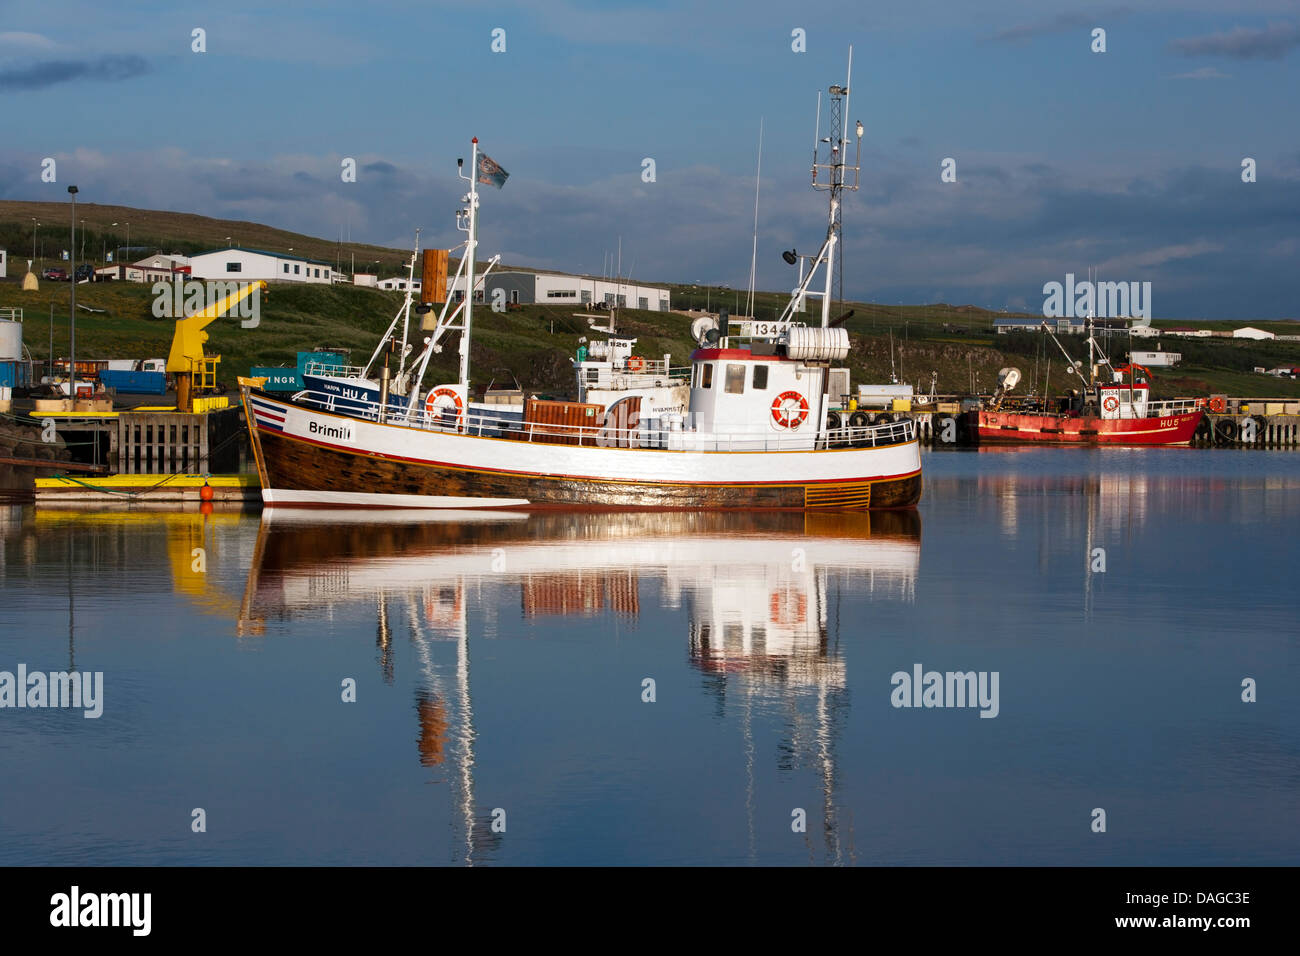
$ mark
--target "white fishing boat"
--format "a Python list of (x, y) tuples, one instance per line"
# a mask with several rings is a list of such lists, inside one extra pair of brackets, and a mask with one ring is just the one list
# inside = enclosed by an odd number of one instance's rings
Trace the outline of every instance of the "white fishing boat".
[[(288, 400), (256, 389), (250, 380), (240, 380), (264, 502), (268, 504), (345, 507), (795, 509), (910, 508), (921, 494), (921, 463), (914, 422), (908, 420), (846, 428), (831, 415), (840, 396), (831, 394), (831, 381), (846, 384), (849, 334), (829, 315), (843, 190), (856, 188), (857, 165), (846, 165), (847, 140), (837, 122), (826, 162), (814, 158), (814, 186), (830, 192), (828, 232), (818, 254), (810, 257), (783, 315), (775, 322), (731, 322), (724, 329), (697, 323), (698, 347), (691, 356), (688, 410), (662, 413), (632, 391), (605, 403), (525, 400), (521, 416), (468, 403), (473, 294), (446, 304), (411, 376), (407, 393), (393, 398), (385, 362), (378, 394), (348, 400), (309, 390)], [(470, 185), (457, 225), (466, 235), (460, 270), (474, 276), (480, 183), (501, 184), (500, 167), (483, 157), (473, 140)], [(423, 389), (429, 359), (452, 330), (460, 333), (460, 380)], [(794, 321), (809, 297), (821, 297), (821, 327)], [(833, 118), (847, 115), (848, 85), (831, 87)]]

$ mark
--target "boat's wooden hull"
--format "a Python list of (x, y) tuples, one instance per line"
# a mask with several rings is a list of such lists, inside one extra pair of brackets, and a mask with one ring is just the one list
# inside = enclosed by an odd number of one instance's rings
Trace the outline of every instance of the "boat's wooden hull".
[(980, 411), (978, 429), (980, 443), (1120, 444), (1125, 445), (1185, 445), (1190, 443), (1204, 413), (1197, 411), (1156, 418), (1128, 419), (1107, 419), (1091, 416), (1070, 416), (994, 411)]
[[(891, 446), (808, 452), (692, 452), (545, 445), (381, 425), (302, 407), (257, 392), (245, 401), (266, 504), (349, 507), (448, 507), (672, 509), (890, 509), (915, 507), (922, 489), (919, 452), (916, 441)], [(346, 440), (337, 438), (334, 429), (346, 429)]]

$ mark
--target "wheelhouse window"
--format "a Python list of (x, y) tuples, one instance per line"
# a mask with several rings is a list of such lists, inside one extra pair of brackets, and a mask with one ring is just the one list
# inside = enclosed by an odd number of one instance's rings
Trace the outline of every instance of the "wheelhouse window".
[(743, 394), (745, 381), (745, 366), (740, 364), (728, 364), (727, 368), (725, 388), (726, 392), (732, 394)]
[(768, 382), (768, 374), (769, 368), (765, 365), (755, 365), (753, 369), (753, 374), (752, 387), (756, 390), (766, 390)]
[(705, 364), (702, 368), (700, 387), (703, 389), (710, 389), (712, 386), (713, 372), (713, 366), (710, 364)]

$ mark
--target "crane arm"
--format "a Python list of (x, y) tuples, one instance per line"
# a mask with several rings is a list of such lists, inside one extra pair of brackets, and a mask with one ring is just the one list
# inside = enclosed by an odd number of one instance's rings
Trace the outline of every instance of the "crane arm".
[(201, 362), (204, 357), (203, 345), (208, 339), (208, 334), (202, 330), (212, 322), (228, 313), (245, 299), (258, 292), (265, 292), (268, 287), (265, 281), (257, 280), (241, 284), (238, 288), (194, 315), (176, 320), (174, 336), (166, 367), (169, 373), (190, 372), (196, 362)]

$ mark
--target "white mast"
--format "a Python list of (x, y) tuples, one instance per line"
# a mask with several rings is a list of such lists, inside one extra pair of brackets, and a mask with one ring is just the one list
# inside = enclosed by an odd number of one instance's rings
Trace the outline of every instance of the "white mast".
[(462, 171), (459, 176), (470, 181), (470, 191), (467, 198), (468, 204), (468, 239), (466, 249), (467, 268), (466, 273), (466, 295), (460, 351), (460, 384), (468, 389), (471, 332), (472, 324), (472, 304), (475, 288), (474, 264), (477, 241), (477, 213), (478, 139), (474, 136), (472, 143), (471, 174), (467, 178)]
[(760, 117), (760, 133), (759, 137), (756, 180), (753, 243), (747, 302), (747, 315), (752, 319), (754, 315), (754, 306), (756, 275), (757, 237), (759, 206), (759, 195), (761, 183), (761, 163), (764, 127), (764, 120)]
[[(855, 190), (859, 189), (860, 157), (863, 128), (860, 122), (856, 124), (857, 151), (854, 167), (847, 166), (845, 160), (848, 138), (844, 127), (849, 100), (849, 86), (833, 85), (829, 87), (830, 119), (830, 137), (816, 138), (812, 174), (812, 186), (818, 190), (830, 190), (828, 233), (817, 257), (804, 257), (791, 253), (786, 260), (793, 264), (798, 260), (800, 267), (800, 282), (779, 321), (785, 321), (808, 295), (822, 296), (822, 327), (830, 325), (830, 305), (834, 274), (835, 252), (840, 236), (842, 193), (844, 189)], [(817, 269), (825, 265), (824, 286), (820, 292), (810, 291)], [(823, 142), (830, 146), (830, 156), (828, 162), (819, 162), (818, 149)], [(812, 264), (806, 276), (803, 271), (804, 258), (810, 259)], [(847, 171), (854, 172), (854, 182), (850, 184), (845, 179)], [(817, 130), (820, 130), (820, 92), (818, 102)], [(848, 70), (851, 79), (852, 48), (850, 46)], [(827, 182), (820, 181), (822, 169), (828, 172)]]
[(397, 377), (400, 378), (405, 370), (408, 348), (409, 319), (413, 293), (413, 281), (415, 264), (419, 254), (419, 238), (421, 229), (417, 228), (415, 236), (415, 243), (408, 269), (408, 279), (404, 304), (401, 350)]

